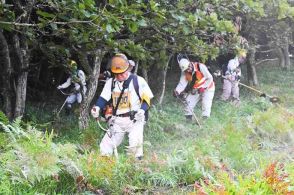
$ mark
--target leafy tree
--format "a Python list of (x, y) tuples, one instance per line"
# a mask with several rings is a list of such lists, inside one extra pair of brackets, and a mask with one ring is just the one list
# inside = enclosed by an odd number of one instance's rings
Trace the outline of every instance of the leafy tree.
[[(3, 83), (1, 93), (3, 97), (16, 97), (4, 99), (5, 112), (13, 117), (22, 115), (25, 107), (26, 85), (28, 72), (32, 66), (30, 52), (32, 50), (41, 50), (44, 56), (54, 65), (63, 67), (70, 58), (75, 60), (86, 70), (88, 91), (82, 102), (80, 114), (80, 125), (82, 129), (88, 126), (89, 108), (96, 91), (98, 83), (98, 77), (102, 60), (106, 55), (110, 55), (115, 52), (123, 52), (137, 61), (146, 77), (148, 70), (156, 70), (149, 73), (159, 72), (162, 76), (161, 85), (164, 86), (167, 69), (172, 58), (178, 53), (185, 53), (191, 57), (196, 57), (203, 62), (215, 58), (221, 53), (234, 53), (245, 45), (243, 40), (239, 35), (241, 28), (240, 19), (232, 20), (238, 14), (249, 21), (264, 17), (265, 1), (240, 0), (233, 2), (225, 0), (218, 1), (212, 0), (194, 1), (190, 0), (162, 1), (123, 0), (119, 1), (105, 1), (99, 2), (92, 0), (84, 0), (78, 1), (72, 0), (62, 1), (52, 0), (44, 2), (31, 0), (26, 2), (18, 1), (7, 1), (1, 4), (0, 9), (1, 18), (0, 23), (2, 29), (0, 32), (2, 61), (4, 68), (2, 79)], [(13, 91), (13, 80), (18, 82), (18, 90)], [(280, 5), (290, 13), (284, 0)], [(160, 97), (162, 102), (164, 91), (163, 86)], [(250, 38), (248, 43), (254, 42)]]

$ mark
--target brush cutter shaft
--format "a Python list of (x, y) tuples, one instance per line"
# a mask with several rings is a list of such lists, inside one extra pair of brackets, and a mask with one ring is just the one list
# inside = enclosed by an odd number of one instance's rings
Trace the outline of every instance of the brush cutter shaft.
[[(272, 103), (280, 102), (280, 99), (277, 97), (271, 96), (267, 94), (266, 94), (261, 91), (249, 86), (244, 84), (240, 82), (239, 81), (239, 85), (243, 86), (249, 89), (261, 94), (262, 95), (263, 93), (263, 95), (268, 97)], [(222, 78), (227, 79), (226, 77), (222, 76)]]
[(196, 121), (197, 125), (201, 128), (200, 122), (199, 121), (196, 115), (193, 110), (188, 106), (190, 105), (186, 105), (188, 104), (184, 101), (178, 96), (176, 96), (178, 100), (179, 98), (180, 102), (182, 102), (186, 108), (187, 107), (189, 109)]
[(261, 94), (262, 94), (264, 93), (256, 89), (244, 84), (239, 82), (240, 85), (252, 90)]
[(63, 108), (67, 101), (67, 99), (66, 99), (58, 112), (57, 115), (58, 116)]

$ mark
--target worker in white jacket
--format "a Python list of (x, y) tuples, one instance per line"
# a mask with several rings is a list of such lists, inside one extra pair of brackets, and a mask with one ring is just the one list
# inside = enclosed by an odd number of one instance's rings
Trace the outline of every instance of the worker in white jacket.
[(180, 80), (177, 86), (174, 91), (174, 94), (177, 96), (185, 92), (187, 93), (185, 100), (186, 102), (185, 115), (187, 119), (192, 119), (192, 113), (194, 108), (199, 100), (203, 101), (202, 102), (202, 116), (204, 119), (210, 117), (212, 103), (214, 95), (215, 89), (213, 78), (208, 69), (204, 64), (197, 62), (190, 62), (187, 58), (183, 58), (178, 62), (182, 72)]
[(233, 97), (233, 101), (236, 101), (236, 103), (240, 101), (239, 94), (239, 82), (241, 75), (241, 70), (239, 66), (239, 65), (245, 61), (246, 57), (246, 53), (243, 51), (242, 51), (233, 59), (230, 60), (225, 70), (223, 70), (223, 79), (224, 77), (223, 86), (223, 92), (221, 96), (221, 99), (225, 101), (227, 101), (231, 96)]
[(153, 94), (144, 78), (130, 73), (129, 68), (130, 64), (126, 56), (122, 54), (116, 54), (111, 61), (111, 71), (114, 75), (114, 77), (107, 80), (103, 89), (95, 105), (91, 111), (92, 116), (97, 119), (100, 115), (100, 111), (104, 109), (109, 101), (111, 100), (113, 109), (112, 116), (108, 117), (108, 123), (110, 128), (110, 132), (105, 134), (100, 144), (100, 151), (102, 155), (110, 156), (114, 153), (116, 148), (122, 143), (125, 134), (128, 134), (129, 141), (128, 152), (131, 155), (140, 160), (143, 156), (143, 132), (145, 121), (145, 114), (150, 106), (151, 99), (153, 98)]
[(58, 86), (57, 89), (61, 89), (70, 88), (70, 91), (68, 96), (66, 100), (66, 106), (67, 112), (72, 108), (72, 104), (77, 101), (79, 103), (81, 103), (82, 99), (82, 92), (84, 96), (87, 90), (86, 85), (86, 78), (84, 73), (82, 70), (78, 70), (77, 67), (77, 63), (71, 59), (69, 67), (71, 72), (71, 73), (70, 77), (66, 80), (66, 82)]

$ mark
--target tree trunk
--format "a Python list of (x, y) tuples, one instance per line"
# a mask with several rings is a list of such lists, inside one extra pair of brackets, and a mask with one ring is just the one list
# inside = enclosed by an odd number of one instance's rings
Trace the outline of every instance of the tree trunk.
[(167, 71), (170, 61), (172, 58), (173, 54), (172, 53), (169, 57), (166, 65), (162, 71), (162, 76), (163, 74), (162, 79), (163, 77), (162, 84), (162, 89), (161, 94), (159, 100), (159, 105), (161, 105), (163, 101), (165, 92), (166, 84), (166, 79)]
[(134, 74), (137, 74), (139, 66), (139, 61), (140, 63), (139, 59), (136, 63), (135, 70), (134, 69)]
[[(22, 33), (17, 33), (13, 35), (13, 39), (12, 40), (15, 56), (17, 59), (14, 63), (15, 72), (17, 73), (16, 78), (16, 86), (15, 93), (16, 97), (14, 111), (14, 118), (22, 116), (24, 114), (25, 108), (26, 99), (27, 85), (28, 71), (30, 55), (29, 53), (28, 44), (25, 33), (27, 29), (23, 29)], [(21, 22), (25, 23), (29, 23), (32, 9), (34, 7), (35, 1), (33, 0), (27, 0), (24, 5), (22, 1), (18, 0), (16, 1), (15, 2), (15, 7), (17, 15), (21, 18)]]
[(285, 60), (285, 68), (286, 70), (290, 70), (291, 64), (289, 54), (289, 48), (288, 39), (285, 41), (288, 43), (283, 46), (283, 50), (281, 51), (283, 51), (283, 55)]
[(101, 62), (105, 52), (101, 50), (97, 50), (95, 54), (94, 55), (94, 64), (90, 75), (88, 75), (89, 80), (88, 78), (87, 92), (80, 106), (79, 126), (80, 129), (86, 129), (89, 125), (89, 110), (91, 102), (95, 95), (97, 89), (98, 83), (98, 78), (99, 78)]
[(14, 118), (19, 117), (23, 115), (25, 110), (26, 95), (27, 85), (27, 80), (28, 74), (27, 70), (29, 66), (29, 55), (28, 46), (26, 38), (22, 35), (17, 36), (16, 34), (13, 39), (13, 42), (14, 50), (18, 59), (19, 63), (18, 68), (18, 73), (16, 79), (16, 96), (14, 114)]
[(247, 71), (249, 84), (254, 86), (258, 86), (258, 80), (256, 70), (255, 63), (256, 63), (255, 59), (256, 49), (253, 47), (249, 49), (249, 53), (247, 67)]
[(4, 112), (10, 120), (13, 116), (12, 107), (12, 98), (11, 83), (10, 83), (12, 71), (11, 61), (10, 58), (8, 44), (5, 37), (4, 36), (2, 30), (0, 30), (0, 65), (1, 69), (2, 69), (0, 74), (1, 78), (1, 94), (3, 97), (4, 103), (3, 107)]
[(148, 84), (148, 72), (146, 68), (143, 68), (142, 71), (143, 77), (146, 81)]
[(278, 48), (277, 50), (277, 54), (279, 59), (279, 64), (282, 69), (285, 69), (285, 59), (284, 54), (282, 48)]

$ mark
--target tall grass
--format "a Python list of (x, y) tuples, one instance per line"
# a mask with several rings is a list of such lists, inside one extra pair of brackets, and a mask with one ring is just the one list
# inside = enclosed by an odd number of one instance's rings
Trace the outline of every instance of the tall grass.
[[(104, 134), (92, 120), (88, 129), (82, 131), (77, 128), (77, 117), (73, 115), (55, 118), (47, 111), (43, 112), (36, 107), (28, 107), (28, 114), (23, 121), (19, 120), (11, 123), (0, 113), (1, 130), (0, 135), (0, 194), (24, 194), (28, 193), (63, 194), (82, 193), (87, 194), (96, 193), (116, 194), (155, 193), (178, 194), (194, 193), (225, 194), (275, 194), (292, 193), (294, 186), (294, 154), (292, 149), (294, 144), (294, 136), (293, 99), (294, 93), (286, 81), (292, 82), (293, 73), (282, 72), (274, 68), (260, 75), (261, 87), (270, 94), (279, 94), (284, 102), (279, 106), (271, 104), (267, 99), (259, 98), (245, 89), (241, 88), (241, 105), (237, 108), (229, 103), (221, 102), (215, 97), (211, 117), (203, 122), (201, 118), (202, 128), (198, 127), (194, 122), (185, 122), (182, 103), (175, 100), (171, 95), (167, 95), (162, 105), (153, 105), (150, 114), (150, 119), (145, 127), (144, 138), (144, 159), (140, 162), (126, 155), (124, 148), (126, 141), (119, 148), (119, 159), (100, 157), (98, 145)], [(195, 109), (196, 116), (200, 116), (201, 112), (199, 104)], [(175, 81), (168, 84), (172, 87)], [(273, 86), (272, 78), (276, 79)]]

